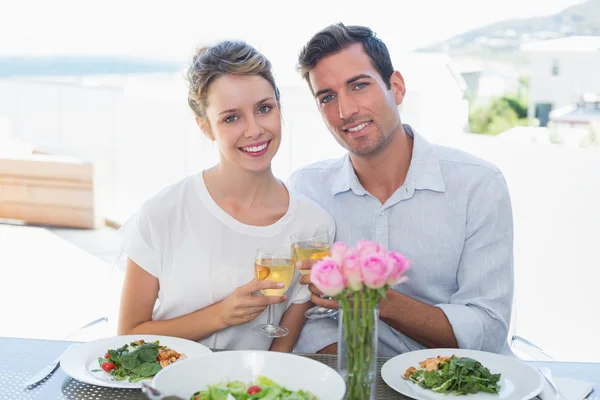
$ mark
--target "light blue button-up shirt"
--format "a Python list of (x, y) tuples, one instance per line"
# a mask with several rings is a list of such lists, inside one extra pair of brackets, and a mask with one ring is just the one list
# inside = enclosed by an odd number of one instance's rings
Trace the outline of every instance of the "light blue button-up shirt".
[[(365, 190), (356, 176), (349, 156), (318, 162), (295, 171), (288, 180), (288, 185), (317, 202), (333, 216), (336, 223), (336, 240), (352, 245), (361, 239), (373, 240), (405, 255), (412, 263), (407, 274), (408, 281), (395, 287), (395, 290), (443, 310), (451, 325), (460, 348), (481, 350), (500, 353), (506, 346), (511, 314), (514, 282), (513, 275), (513, 226), (511, 202), (506, 182), (501, 172), (493, 165), (459, 150), (429, 143), (406, 125), (405, 130), (414, 137), (413, 153), (406, 180), (384, 204)], [(306, 322), (295, 350), (302, 352), (314, 352), (338, 340), (337, 321), (333, 319)], [(381, 321), (378, 326), (380, 355), (388, 357), (425, 347)], [(397, 313), (406, 312), (398, 308)]]

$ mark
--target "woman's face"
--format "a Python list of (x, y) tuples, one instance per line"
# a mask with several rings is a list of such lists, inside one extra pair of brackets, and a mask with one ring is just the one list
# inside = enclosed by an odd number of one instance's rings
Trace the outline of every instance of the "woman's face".
[(281, 140), (281, 117), (274, 90), (270, 83), (262, 77), (257, 75), (225, 75), (215, 80), (210, 86), (207, 98), (206, 121), (199, 120), (199, 125), (206, 134), (217, 143), (220, 152), (221, 162), (232, 164), (249, 171), (262, 171), (270, 167), (271, 161), (279, 148)]

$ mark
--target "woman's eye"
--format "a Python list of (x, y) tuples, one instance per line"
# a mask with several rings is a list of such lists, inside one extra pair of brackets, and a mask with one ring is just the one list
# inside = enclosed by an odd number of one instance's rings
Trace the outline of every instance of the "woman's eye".
[(263, 105), (258, 109), (259, 113), (263, 114), (269, 112), (272, 108), (272, 107), (267, 105)]
[(230, 116), (226, 118), (225, 118), (224, 122), (226, 123), (230, 123), (234, 122), (239, 118), (235, 115), (231, 115), (233, 116)]

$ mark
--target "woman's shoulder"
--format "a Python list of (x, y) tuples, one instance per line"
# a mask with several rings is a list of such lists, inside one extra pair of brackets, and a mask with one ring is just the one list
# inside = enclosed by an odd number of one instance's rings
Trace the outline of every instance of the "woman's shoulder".
[(196, 194), (195, 183), (199, 175), (190, 175), (162, 189), (143, 202), (137, 213), (145, 218), (156, 219), (166, 218), (175, 211), (184, 207), (190, 196)]

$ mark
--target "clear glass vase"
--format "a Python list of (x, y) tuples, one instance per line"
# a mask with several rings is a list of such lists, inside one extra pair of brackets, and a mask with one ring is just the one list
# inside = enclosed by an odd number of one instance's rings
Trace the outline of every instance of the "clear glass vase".
[(376, 398), (377, 365), (377, 346), (378, 342), (377, 323), (379, 315), (378, 307), (376, 303), (371, 304), (368, 299), (345, 298), (340, 300), (340, 313), (338, 317), (339, 324), (338, 351), (338, 371), (344, 377), (346, 384), (346, 400), (364, 400)]

